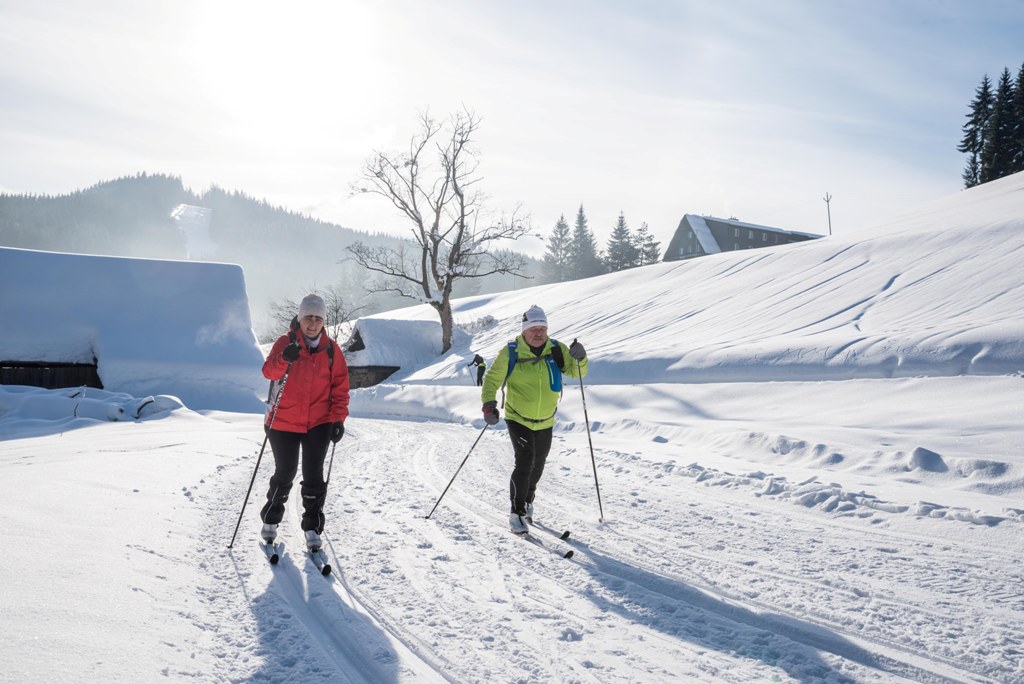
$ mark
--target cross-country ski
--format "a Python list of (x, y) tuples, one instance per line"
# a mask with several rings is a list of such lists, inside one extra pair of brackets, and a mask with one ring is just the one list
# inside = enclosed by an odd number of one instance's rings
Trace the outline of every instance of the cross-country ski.
[(307, 549), (307, 553), (310, 558), (319, 571), (321, 575), (326, 576), (330, 575), (332, 571), (332, 568), (326, 554), (322, 548), (316, 548), (312, 549)]
[(520, 538), (543, 549), (548, 552), (561, 558), (570, 559), (574, 556), (574, 550), (571, 549), (567, 550), (561, 549), (545, 541), (531, 532), (514, 535)]
[(557, 530), (537, 521), (530, 521), (530, 526), (531, 530), (537, 530), (556, 537), (559, 539), (564, 541), (569, 539), (571, 535), (571, 531), (567, 529), (560, 531)]
[(266, 556), (271, 565), (275, 565), (279, 562), (281, 553), (283, 552), (283, 544), (277, 543), (266, 543), (261, 541), (259, 545)]

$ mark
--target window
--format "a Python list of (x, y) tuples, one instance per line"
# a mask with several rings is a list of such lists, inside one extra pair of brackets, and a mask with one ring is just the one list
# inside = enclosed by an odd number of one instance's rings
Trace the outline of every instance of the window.
[(753, 240), (754, 238), (754, 234), (752, 230), (748, 230), (748, 238), (749, 240)]
[(768, 234), (766, 233), (762, 233), (762, 240), (763, 242), (767, 242), (768, 240)]
[(740, 230), (738, 228), (734, 228), (734, 238), (738, 238), (740, 234)]

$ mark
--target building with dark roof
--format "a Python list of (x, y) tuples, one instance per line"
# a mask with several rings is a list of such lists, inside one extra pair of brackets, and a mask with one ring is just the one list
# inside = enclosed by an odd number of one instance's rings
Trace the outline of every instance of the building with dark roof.
[(674, 261), (723, 252), (767, 247), (819, 238), (824, 236), (746, 223), (737, 220), (685, 214), (664, 254), (663, 261)]

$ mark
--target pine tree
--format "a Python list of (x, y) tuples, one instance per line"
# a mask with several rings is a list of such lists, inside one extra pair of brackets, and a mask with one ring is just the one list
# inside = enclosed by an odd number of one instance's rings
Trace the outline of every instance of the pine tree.
[(967, 117), (968, 121), (963, 126), (964, 135), (958, 147), (959, 151), (970, 155), (968, 162), (962, 177), (966, 188), (972, 187), (981, 183), (981, 156), (985, 144), (987, 128), (993, 105), (993, 98), (990, 79), (985, 75), (970, 106), (971, 110)]
[(1004, 68), (997, 87), (992, 112), (987, 124), (984, 146), (981, 152), (980, 182), (983, 183), (1003, 177), (1013, 172), (1011, 166), (1014, 156), (1012, 97), (1013, 87), (1008, 69)]
[(660, 259), (660, 242), (656, 241), (650, 233), (646, 222), (643, 222), (634, 237), (634, 244), (638, 253), (637, 265), (642, 266), (658, 262)]
[(547, 241), (547, 246), (542, 267), (544, 281), (550, 283), (564, 282), (569, 279), (571, 238), (569, 225), (562, 214), (556, 223)]
[(621, 211), (608, 243), (604, 260), (606, 271), (615, 272), (632, 268), (637, 265), (638, 253), (625, 219), (624, 215)]
[(573, 280), (591, 277), (603, 273), (603, 268), (594, 237), (588, 227), (582, 204), (578, 211), (570, 243), (569, 268), (569, 278)]
[(1013, 91), (1011, 110), (1012, 121), (1011, 136), (1013, 152), (1013, 157), (1011, 161), (1011, 173), (1024, 171), (1024, 64), (1021, 65)]

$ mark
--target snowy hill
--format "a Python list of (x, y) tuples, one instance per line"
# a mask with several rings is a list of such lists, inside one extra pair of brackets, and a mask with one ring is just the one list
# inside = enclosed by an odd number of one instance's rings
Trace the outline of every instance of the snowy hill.
[[(0, 477), (8, 489), (0, 514), (6, 537), (0, 669), (11, 681), (652, 682), (1007, 682), (1024, 680), (1024, 370), (1024, 288), (1019, 266), (1024, 239), (1019, 173), (878, 224), (869, 240), (833, 239), (653, 266), (585, 281), (459, 300), (455, 318), (466, 333), (450, 354), (408, 369), (387, 384), (355, 392), (347, 433), (334, 455), (325, 537), (339, 573), (325, 580), (302, 555), (297, 508), (285, 516), (285, 558), (273, 569), (256, 547), (257, 511), (270, 470), (265, 454), (234, 550), (226, 550), (263, 439), (259, 414), (196, 411), (162, 399), (141, 421), (117, 422), (60, 415), (75, 392), (0, 388)], [(542, 535), (549, 548), (576, 552), (569, 561), (512, 537), (504, 528), (512, 450), (503, 424), (484, 430), (478, 392), (465, 365), (476, 351), (489, 360), (517, 332), (522, 311), (535, 302), (547, 309), (553, 337), (587, 345), (592, 369), (584, 388), (567, 382), (551, 457), (538, 493), (538, 520), (573, 533), (568, 543)], [(373, 344), (393, 346), (405, 360), (401, 321), (430, 321), (433, 311), (419, 306), (377, 316)], [(131, 407), (123, 395), (95, 395), (96, 402)], [(430, 520), (424, 518), (459, 473)]]
[[(456, 322), (471, 327), (483, 313), (500, 322), (473, 339), (473, 350), (492, 356), (507, 337), (517, 333), (517, 316), (534, 302), (549, 310), (553, 336), (585, 338), (595, 360), (590, 382), (632, 384), (913, 377), (1012, 373), (1021, 369), (1024, 350), (1024, 289), (1020, 266), (1024, 245), (1020, 211), (1024, 178), (1017, 176), (978, 188), (985, 202), (974, 202), (974, 190), (956, 196), (962, 203), (941, 202), (949, 217), (932, 207), (922, 212), (929, 220), (909, 216), (905, 224), (883, 224), (882, 236), (852, 243), (836, 238), (654, 265), (555, 287), (548, 286), (461, 300), (455, 308)], [(407, 380), (447, 382), (450, 367), (441, 363)], [(437, 317), (427, 306), (370, 318)]]

